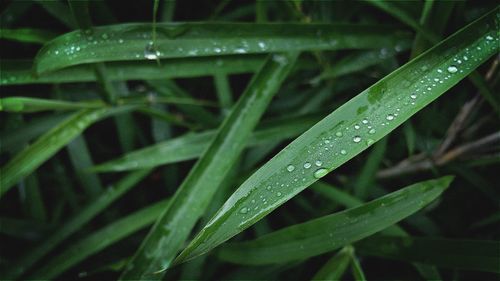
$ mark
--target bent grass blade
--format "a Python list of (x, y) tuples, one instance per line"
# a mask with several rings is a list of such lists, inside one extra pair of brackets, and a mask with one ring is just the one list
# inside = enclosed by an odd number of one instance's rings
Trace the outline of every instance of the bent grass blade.
[(319, 179), (357, 155), (377, 141), (388, 134), (420, 110), (440, 96), (470, 73), (483, 62), (498, 52), (498, 31), (499, 17), (497, 8), (456, 33), (431, 49), (393, 72), (343, 105), (296, 139), (245, 181), (226, 202), (212, 219), (193, 240), (179, 257), (178, 261), (190, 259), (207, 252), (252, 225)]
[(313, 50), (359, 49), (371, 49), (407, 44), (410, 38), (408, 33), (389, 26), (313, 24), (296, 24), (292, 23), (280, 24), (228, 23), (209, 23), (157, 23), (156, 28), (156, 41), (153, 45), (151, 32), (152, 24), (122, 24), (75, 31), (60, 36), (45, 45), (40, 51), (35, 59), (35, 69), (38, 74), (44, 73), (79, 64), (115, 61), (154, 60), (168, 58), (197, 57), (282, 52)]

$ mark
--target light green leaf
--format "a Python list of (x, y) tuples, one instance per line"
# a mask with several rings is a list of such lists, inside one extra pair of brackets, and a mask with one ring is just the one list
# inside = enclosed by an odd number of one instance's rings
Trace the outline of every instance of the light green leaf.
[(248, 137), (256, 125), (273, 97), (290, 71), (297, 58), (298, 54), (271, 54), (261, 69), (253, 78), (245, 91), (233, 108), (218, 130), (211, 143), (176, 192), (169, 206), (157, 221), (130, 262), (133, 266), (126, 269), (120, 279), (161, 279), (164, 273), (188, 236), (196, 222), (204, 212), (221, 183), (238, 158), (244, 147)]
[(392, 131), (405, 121), (460, 81), (487, 59), (498, 52), (498, 8), (459, 31), (427, 52), (401, 67), (361, 93), (343, 105), (296, 139), (245, 181), (226, 202), (219, 211), (194, 239), (181, 255), (179, 260), (186, 260), (207, 252), (255, 223), (320, 178), (349, 160)]
[(155, 44), (152, 44), (151, 24), (124, 24), (92, 28), (88, 30), (71, 32), (58, 37), (44, 46), (38, 54), (35, 60), (35, 69), (38, 74), (52, 71), (66, 67), (86, 63), (131, 60), (153, 60), (167, 58), (226, 55), (235, 54), (248, 54), (289, 51), (350, 49), (368, 49), (394, 46), (409, 40), (408, 34), (392, 27), (380, 26), (313, 24), (297, 24), (291, 23), (281, 24), (211, 23), (159, 23), (156, 28), (157, 36)]
[(369, 236), (394, 224), (423, 208), (439, 196), (449, 185), (454, 177), (447, 176), (437, 179), (420, 182), (399, 190), (360, 206), (295, 225), (267, 234), (251, 241), (235, 243), (229, 243), (222, 247), (218, 254), (221, 259), (238, 264), (257, 265), (280, 263), (303, 259), (329, 252)]
[(337, 253), (330, 259), (327, 262), (314, 276), (311, 280), (341, 280), (342, 276), (346, 270), (350, 262), (353, 250), (353, 246), (346, 246)]

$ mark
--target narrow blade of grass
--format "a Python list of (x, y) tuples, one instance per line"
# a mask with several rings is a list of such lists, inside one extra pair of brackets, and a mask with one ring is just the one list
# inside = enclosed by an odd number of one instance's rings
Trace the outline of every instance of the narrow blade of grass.
[(353, 250), (352, 246), (346, 246), (337, 253), (330, 259), (328, 260), (326, 264), (322, 266), (320, 270), (313, 276), (312, 280), (341, 280), (342, 276), (345, 272), (350, 262), (351, 257), (351, 253)]
[(159, 218), (130, 263), (134, 266), (125, 270), (120, 279), (161, 279), (164, 273), (188, 236), (196, 222), (204, 212), (224, 178), (238, 158), (244, 147), (248, 137), (258, 122), (271, 100), (290, 71), (298, 55), (299, 54), (271, 54), (261, 69), (254, 77), (245, 91), (217, 132), (209, 146), (195, 165), (175, 194), (171, 204)]
[[(217, 131), (207, 131), (201, 133), (189, 134), (182, 136), (131, 152), (117, 159), (113, 160), (94, 166), (91, 170), (97, 172), (113, 172), (137, 169), (140, 167), (153, 167), (197, 158), (206, 150)], [(301, 117), (276, 120), (276, 122), (270, 122), (259, 127), (248, 139), (246, 143), (247, 148), (271, 141), (281, 141), (295, 136), (303, 132), (320, 119), (320, 116), (312, 115)]]
[(307, 258), (329, 252), (369, 236), (394, 224), (423, 208), (439, 196), (449, 185), (453, 178), (449, 176), (417, 183), (357, 207), (282, 229), (263, 236), (251, 241), (235, 243), (230, 243), (222, 247), (218, 254), (221, 259), (239, 264), (258, 265), (287, 262)]
[[(498, 51), (498, 8), (497, 8), (453, 35), (427, 52), (393, 72), (343, 105), (296, 139), (245, 181), (181, 254), (180, 260), (192, 258), (208, 251), (249, 227), (316, 181), (349, 160), (386, 135), (460, 81), (482, 63)], [(460, 59), (462, 64), (456, 63)], [(356, 125), (361, 127), (355, 130)]]
[[(145, 61), (109, 62), (106, 65), (109, 79), (114, 81), (119, 80), (141, 80), (175, 78), (186, 78), (213, 75), (218, 72), (221, 73), (232, 73), (236, 74), (253, 72), (257, 71), (264, 61), (266, 55), (249, 55), (247, 56), (229, 56), (194, 58), (185, 58), (165, 59), (160, 61), (160, 65)], [(92, 66), (84, 64), (66, 68), (39, 76), (33, 74), (32, 62), (28, 60), (1, 60), (2, 76), (0, 80), (0, 85), (15, 85), (39, 83), (60, 83), (79, 82), (96, 81), (95, 73)], [(170, 67), (173, 65), (177, 66), (174, 68)]]
[(0, 197), (6, 192), (15, 184), (24, 177), (28, 175), (56, 153), (63, 147), (80, 134), (89, 126), (95, 122), (107, 116), (121, 112), (129, 108), (104, 108), (98, 109), (83, 110), (76, 113), (42, 136), (31, 145), (17, 155), (1, 168), (0, 187)]
[(366, 162), (363, 166), (358, 176), (353, 184), (354, 189), (354, 193), (357, 198), (364, 199), (369, 195), (369, 187), (372, 186), (375, 179), (376, 172), (379, 170), (380, 163), (382, 162), (387, 147), (388, 137), (382, 139), (376, 144), (374, 146), (367, 158)]
[(36, 112), (52, 110), (66, 110), (89, 109), (103, 107), (103, 104), (98, 102), (97, 103), (75, 102), (62, 101), (50, 99), (46, 99), (23, 97), (8, 97), (6, 98), (0, 98), (0, 111), (29, 113)]
[(411, 237), (374, 236), (356, 243), (356, 248), (361, 254), (365, 255), (382, 257), (399, 260), (424, 263), (441, 267), (491, 272), (500, 273), (500, 268), (497, 263), (500, 259), (500, 242), (496, 241), (480, 240), (466, 240), (441, 238)]
[(142, 170), (133, 172), (126, 176), (115, 185), (108, 188), (104, 193), (89, 204), (78, 213), (57, 229), (53, 234), (49, 236), (37, 246), (36, 246), (28, 252), (12, 265), (11, 269), (3, 276), (7, 279), (16, 279), (20, 277), (36, 263), (72, 234), (74, 233), (112, 203), (119, 198), (149, 174), (150, 170)]
[(67, 150), (69, 154), (69, 157), (75, 172), (77, 178), (87, 195), (89, 199), (95, 198), (102, 193), (103, 189), (101, 182), (99, 178), (96, 174), (87, 173), (87, 169), (93, 165), (93, 162), (85, 139), (83, 135), (77, 136), (77, 137), (67, 145)]
[(352, 262), (351, 263), (351, 267), (354, 278), (357, 281), (365, 281), (367, 280), (364, 273), (360, 263), (356, 256), (355, 256), (353, 252), (351, 255)]
[(170, 200), (164, 200), (150, 206), (143, 208), (100, 229), (92, 233), (80, 240), (73, 243), (61, 253), (48, 261), (40, 268), (32, 274), (30, 279), (53, 279), (68, 269), (96, 253), (110, 246), (131, 234), (153, 223), (167, 206)]
[(44, 44), (49, 41), (56, 37), (58, 35), (55, 33), (50, 31), (30, 28), (8, 29), (2, 28), (0, 31), (0, 39), (22, 42), (27, 43), (33, 43)]
[(35, 60), (35, 69), (38, 74), (52, 71), (66, 67), (86, 63), (131, 60), (153, 60), (167, 58), (226, 55), (235, 54), (248, 54), (291, 51), (317, 50), (354, 49), (368, 49), (395, 46), (409, 39), (408, 34), (392, 27), (384, 26), (342, 25), (318, 24), (260, 24), (238, 23), (211, 23), (159, 23), (156, 28), (157, 32), (156, 43), (152, 46), (151, 24), (122, 24), (95, 28), (83, 31), (79, 30), (68, 33), (58, 37), (44, 46), (38, 54)]

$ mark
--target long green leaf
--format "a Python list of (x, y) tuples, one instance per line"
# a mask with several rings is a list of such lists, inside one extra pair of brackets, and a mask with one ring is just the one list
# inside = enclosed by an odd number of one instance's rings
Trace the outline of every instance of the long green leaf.
[(131, 173), (122, 179), (114, 186), (110, 186), (102, 195), (98, 197), (60, 227), (52, 234), (45, 239), (37, 246), (32, 249), (13, 264), (10, 270), (3, 276), (7, 279), (15, 279), (20, 277), (36, 263), (51, 251), (63, 241), (79, 229), (107, 207), (114, 202), (149, 174), (150, 170), (140, 170)]
[(221, 126), (209, 146), (195, 165), (175, 194), (171, 204), (157, 221), (130, 263), (134, 267), (129, 267), (123, 273), (120, 279), (161, 279), (164, 273), (188, 236), (191, 230), (209, 204), (214, 194), (244, 148), (246, 140), (258, 122), (271, 100), (290, 71), (297, 58), (298, 54), (271, 54), (260, 71), (256, 74), (243, 94)]
[(56, 153), (73, 139), (80, 134), (89, 126), (95, 122), (107, 116), (127, 110), (127, 108), (108, 108), (83, 110), (76, 113), (42, 136), (35, 142), (17, 155), (1, 168), (0, 187), (0, 197), (22, 178), (28, 175)]
[(361, 206), (288, 227), (260, 237), (252, 241), (236, 243), (230, 243), (221, 248), (218, 256), (224, 260), (240, 264), (257, 265), (287, 262), (310, 257), (329, 252), (369, 236), (394, 224), (423, 208), (439, 196), (449, 185), (453, 178), (449, 176), (417, 183), (372, 201)]
[(356, 243), (356, 248), (361, 254), (365, 255), (382, 257), (405, 261), (418, 262), (442, 267), (500, 273), (499, 261), (500, 259), (500, 242), (496, 241), (480, 240), (466, 240), (439, 238), (415, 237), (410, 237), (374, 236)]
[(286, 51), (319, 50), (352, 49), (367, 49), (394, 46), (408, 40), (408, 34), (392, 27), (383, 26), (311, 24), (259, 24), (237, 23), (158, 23), (156, 28), (157, 38), (153, 47), (151, 35), (152, 24), (124, 24), (100, 27), (82, 31), (74, 31), (58, 37), (44, 46), (40, 51), (35, 60), (35, 69), (39, 74), (78, 64), (111, 61), (136, 60), (153, 60), (165, 58), (263, 53)]
[[(103, 172), (132, 170), (144, 167), (151, 167), (193, 159), (198, 157), (206, 150), (217, 131), (207, 131), (202, 133), (190, 134), (155, 144), (155, 145), (131, 152), (117, 159), (106, 162), (93, 167), (92, 171)], [(303, 132), (320, 119), (320, 116), (315, 115), (293, 118), (276, 120), (259, 127), (249, 138), (246, 143), (247, 148), (272, 141), (278, 141), (295, 136)]]
[(349, 160), (392, 131), (417, 112), (448, 90), (491, 56), (498, 52), (498, 8), (464, 28), (430, 50), (390, 74), (343, 105), (299, 137), (279, 153), (245, 181), (183, 252), (180, 259), (189, 259), (204, 253), (222, 243), (255, 223), (320, 178)]
[(64, 101), (45, 99), (36, 98), (20, 97), (10, 97), (6, 98), (0, 98), (0, 111), (15, 112), (34, 112), (50, 110), (68, 110), (85, 109), (98, 108), (103, 107), (102, 103), (90, 103), (80, 102), (82, 103)]
[[(160, 61), (160, 65), (146, 61), (109, 62), (106, 64), (108, 77), (111, 80), (127, 80), (176, 78), (180, 77), (185, 78), (212, 75), (218, 72), (223, 73), (232, 73), (237, 74), (257, 71), (264, 61), (265, 55), (249, 55), (247, 56), (229, 56), (194, 58), (183, 58), (165, 59)], [(40, 76), (34, 75), (32, 68), (32, 62), (23, 60), (2, 60), (0, 62), (2, 73), (0, 81), (0, 85), (14, 85), (38, 83), (60, 83), (77, 82), (96, 81), (95, 73), (92, 66), (84, 64), (66, 68), (49, 73)], [(172, 65), (176, 66), (174, 69)]]
[(61, 253), (47, 262), (42, 267), (32, 274), (30, 279), (53, 279), (68, 269), (90, 256), (106, 248), (133, 233), (153, 223), (167, 206), (170, 200), (164, 200), (135, 212), (108, 225), (90, 234), (84, 238), (73, 243)]

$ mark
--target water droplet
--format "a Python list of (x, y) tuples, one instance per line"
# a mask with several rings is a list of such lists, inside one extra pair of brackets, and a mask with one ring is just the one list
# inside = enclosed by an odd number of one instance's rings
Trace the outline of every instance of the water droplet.
[(103, 33), (101, 37), (105, 40), (106, 40), (110, 37), (105, 33), (104, 34)]
[(448, 67), (447, 70), (449, 73), (455, 73), (459, 70), (458, 69), (456, 66), (452, 65)]
[(220, 53), (222, 50), (219, 48), (214, 48), (214, 50), (216, 53)]
[(290, 165), (287, 166), (287, 171), (291, 172), (294, 171), (295, 167), (296, 166)]
[(283, 194), (281, 192), (277, 192), (277, 196), (279, 197)]
[(373, 134), (377, 131), (374, 129), (370, 129), (369, 132), (371, 134)]
[(343, 135), (343, 133), (339, 131), (338, 132), (337, 131), (335, 135), (338, 137), (342, 137)]
[(366, 141), (367, 145), (370, 145), (374, 143), (374, 140), (373, 139), (369, 139)]
[(272, 187), (271, 186), (267, 186), (266, 188), (267, 190), (271, 190)]
[(324, 142), (325, 144), (329, 144), (331, 142), (329, 140), (325, 140)]
[(487, 38), (485, 39), (490, 40), (491, 40), (495, 39), (491, 36), (489, 35), (485, 37)]
[(413, 92), (410, 96), (411, 99), (416, 99), (417, 97), (418, 96), (414, 93)]
[(256, 202), (253, 198), (253, 200), (251, 200), (251, 203), (255, 203)]
[(387, 118), (385, 119), (390, 121), (394, 119), (394, 115), (390, 114), (389, 114), (385, 117)]
[(318, 179), (324, 177), (327, 173), (328, 175), (328, 170), (324, 168), (321, 168), (317, 170), (314, 173), (314, 177)]
[(358, 143), (362, 140), (360, 136), (354, 136), (353, 139), (354, 142), (357, 143)]
[(147, 59), (152, 60), (157, 59), (160, 54), (155, 48), (153, 42), (149, 42), (146, 46), (144, 52), (144, 57)]
[(258, 45), (260, 48), (264, 49), (266, 46), (267, 45), (263, 42), (259, 42)]
[(359, 128), (360, 130), (360, 126), (359, 125), (355, 125), (354, 128), (358, 130)]
[(347, 151), (343, 149), (339, 152), (343, 155), (346, 155), (347, 153)]
[(240, 209), (240, 213), (245, 214), (248, 212), (248, 208), (244, 207)]
[(443, 71), (440, 69), (437, 70), (438, 73), (442, 73)]
[(319, 167), (320, 166), (323, 164), (321, 160), (317, 160), (316, 162), (315, 160), (315, 165)]
[(118, 41), (120, 44), (124, 43), (124, 40), (123, 39), (119, 39)]
[(368, 120), (367, 119), (363, 119), (362, 122), (364, 124), (368, 124)]
[(305, 163), (304, 163), (303, 167), (306, 169), (308, 169), (312, 166), (311, 163), (307, 162)]

